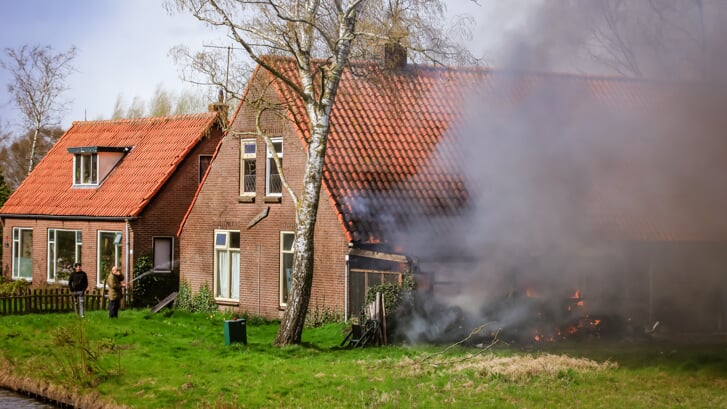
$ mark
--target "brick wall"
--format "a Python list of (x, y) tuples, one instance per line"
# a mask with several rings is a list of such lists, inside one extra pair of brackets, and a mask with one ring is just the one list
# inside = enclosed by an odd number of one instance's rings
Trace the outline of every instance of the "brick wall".
[[(237, 133), (230, 133), (224, 139), (212, 163), (210, 172), (185, 225), (180, 238), (182, 264), (180, 268), (181, 279), (189, 283), (194, 293), (206, 284), (214, 292), (214, 255), (213, 236), (214, 230), (239, 230), (241, 235), (240, 253), (241, 262), (239, 303), (220, 304), (234, 310), (275, 319), (282, 317), (283, 310), (280, 305), (280, 231), (295, 231), (295, 208), (286, 190), (277, 201), (265, 198), (266, 144), (261, 138), (257, 138), (256, 174), (256, 193), (251, 202), (240, 198), (240, 140), (253, 137)], [(348, 243), (326, 192), (322, 189), (315, 236), (314, 278), (310, 308), (327, 306), (343, 313), (344, 307), (345, 256), (348, 250)], [(271, 112), (263, 117), (262, 123), (270, 135), (283, 137), (283, 173), (294, 190), (299, 193), (307, 155), (292, 125)], [(253, 131), (256, 111), (242, 107), (232, 127), (238, 131)], [(248, 224), (268, 208), (268, 215), (248, 229)], [(273, 97), (272, 91), (267, 89), (267, 98)]]

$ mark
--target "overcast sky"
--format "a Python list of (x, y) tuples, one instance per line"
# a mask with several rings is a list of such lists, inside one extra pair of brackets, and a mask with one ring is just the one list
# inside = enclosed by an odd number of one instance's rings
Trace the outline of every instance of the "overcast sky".
[[(162, 6), (162, 0), (30, 0), (14, 1), (4, 0), (0, 17), (0, 49), (15, 48), (24, 45), (51, 45), (56, 53), (77, 46), (78, 55), (74, 62), (77, 71), (68, 79), (69, 90), (65, 96), (72, 102), (61, 124), (65, 129), (75, 120), (110, 118), (117, 97), (122, 96), (127, 104), (137, 96), (148, 102), (158, 86), (175, 93), (194, 88), (179, 79), (178, 70), (168, 52), (175, 45), (184, 44), (195, 50), (201, 49), (203, 44), (231, 45), (222, 33), (214, 33), (190, 15), (169, 15)], [(450, 15), (471, 14), (477, 22), (471, 47), (476, 54), (492, 58), (490, 49), (505, 32), (522, 23), (522, 15), (517, 12), (523, 5), (536, 3), (541, 0), (480, 0), (476, 3), (470, 0), (445, 0)], [(7, 90), (8, 73), (0, 69), (0, 124), (16, 123), (17, 112), (9, 102)]]

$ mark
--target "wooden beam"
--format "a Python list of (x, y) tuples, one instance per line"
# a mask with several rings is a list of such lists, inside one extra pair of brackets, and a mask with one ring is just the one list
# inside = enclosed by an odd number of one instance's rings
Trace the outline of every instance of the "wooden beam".
[(409, 259), (405, 256), (397, 254), (386, 253), (366, 250), (354, 248), (350, 250), (349, 254), (353, 256), (365, 257), (370, 258), (395, 262), (404, 263), (408, 263)]

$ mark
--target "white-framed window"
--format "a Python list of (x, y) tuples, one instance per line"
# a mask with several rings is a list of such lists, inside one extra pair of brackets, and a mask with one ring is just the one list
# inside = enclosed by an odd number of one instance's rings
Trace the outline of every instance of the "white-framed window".
[(74, 155), (74, 176), (73, 185), (91, 185), (93, 186), (98, 185), (98, 176), (99, 172), (98, 167), (98, 157), (97, 153), (78, 153)]
[[(272, 151), (268, 147), (267, 152), (266, 179), (266, 196), (282, 196), (282, 185), (280, 171), (276, 165)], [(272, 144), (282, 167), (283, 155), (283, 142), (282, 138), (272, 138)]]
[(214, 264), (215, 279), (214, 285), (216, 298), (231, 300), (239, 300), (240, 286), (240, 231), (214, 230), (214, 253), (215, 251)]
[(290, 291), (290, 287), (292, 280), (293, 256), (293, 246), (295, 235), (293, 232), (281, 232), (280, 235), (280, 305), (287, 305), (288, 298)]
[(98, 230), (97, 258), (98, 262), (97, 269), (97, 286), (103, 286), (103, 282), (113, 266), (121, 267), (121, 255), (122, 235), (122, 231), (104, 231)]
[(82, 261), (82, 230), (76, 230), (56, 229), (50, 228), (48, 231), (48, 281), (66, 281), (73, 270), (73, 265)]
[(256, 191), (256, 141), (253, 139), (241, 140), (241, 152), (240, 175), (240, 192), (241, 196), (248, 196), (255, 195)]
[(32, 263), (33, 231), (29, 228), (13, 227), (13, 234), (12, 261), (12, 278), (15, 279), (32, 280)]
[(199, 155), (199, 176), (198, 180), (200, 184), (201, 183), (203, 179), (205, 174), (211, 163), (212, 159), (212, 155)]
[(153, 251), (154, 271), (159, 272), (172, 272), (173, 268), (173, 237), (153, 237)]

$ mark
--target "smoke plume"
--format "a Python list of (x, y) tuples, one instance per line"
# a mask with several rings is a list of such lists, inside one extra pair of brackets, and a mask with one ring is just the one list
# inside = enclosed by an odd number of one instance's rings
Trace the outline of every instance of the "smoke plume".
[[(716, 1), (546, 1), (530, 9), (521, 30), (509, 32), (502, 40), (491, 82), (474, 91), (466, 103), (468, 114), (464, 125), (446, 139), (460, 148), (461, 170), (470, 195), (466, 212), (460, 218), (413, 223), (398, 240), (419, 261), (421, 302), (412, 311), (405, 327), (409, 340), (444, 340), (465, 336), (473, 327), (489, 321), (505, 331), (516, 329), (529, 338), (543, 324), (557, 328), (583, 316), (598, 317), (614, 332), (642, 332), (660, 321), (664, 331), (710, 333), (727, 330), (727, 186), (722, 180), (727, 167), (727, 124), (721, 111), (727, 101), (720, 31), (727, 8)], [(584, 303), (571, 310), (576, 300)]]

